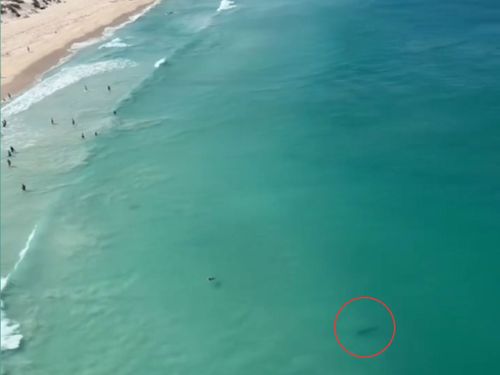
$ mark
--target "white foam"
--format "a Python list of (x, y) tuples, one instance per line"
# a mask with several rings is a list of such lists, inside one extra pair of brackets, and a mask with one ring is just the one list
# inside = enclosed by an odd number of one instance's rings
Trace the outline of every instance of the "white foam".
[[(20, 345), (23, 337), (19, 330), (20, 326), (18, 323), (8, 318), (5, 313), (3, 300), (1, 300), (1, 324), (0, 328), (1, 334), (1, 351), (17, 349)], [(23, 261), (30, 248), (33, 239), (37, 230), (37, 225), (35, 225), (26, 242), (24, 248), (20, 251), (18, 259), (10, 273), (6, 276), (1, 278), (1, 286), (0, 293), (3, 293), (4, 289), (8, 286), (10, 279)]]
[(110, 26), (105, 28), (102, 35), (99, 37), (93, 38), (86, 41), (74, 43), (70, 49), (72, 50), (76, 50), (84, 48), (102, 41), (109, 38), (118, 30), (128, 25), (129, 24), (134, 22), (145, 14), (154, 7), (159, 4), (161, 0), (158, 0), (152, 4), (139, 13), (130, 16), (128, 20), (116, 26)]
[(119, 38), (115, 38), (110, 41), (100, 46), (99, 45), (99, 49), (108, 48), (125, 48), (129, 46), (128, 44), (124, 42)]
[(231, 9), (236, 7), (235, 2), (230, 0), (221, 0), (219, 6), (217, 10), (217, 12), (221, 12), (222, 11)]
[(136, 66), (133, 61), (124, 59), (115, 59), (89, 64), (83, 64), (62, 69), (54, 75), (43, 80), (35, 86), (8, 104), (2, 110), (3, 117), (11, 116), (26, 110), (32, 105), (55, 93), (56, 92), (81, 80), (88, 77), (118, 69), (123, 69)]
[(163, 58), (157, 61), (156, 62), (154, 65), (155, 68), (158, 68), (166, 62), (166, 58)]

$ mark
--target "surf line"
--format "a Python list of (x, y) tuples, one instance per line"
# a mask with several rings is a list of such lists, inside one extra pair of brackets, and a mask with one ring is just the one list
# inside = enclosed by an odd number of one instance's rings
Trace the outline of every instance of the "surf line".
[[(19, 347), (23, 336), (19, 332), (19, 324), (16, 322), (8, 318), (4, 310), (4, 302), (0, 298), (1, 310), (1, 351), (15, 349)], [(26, 242), (24, 248), (20, 251), (18, 259), (11, 270), (6, 277), (2, 277), (1, 280), (0, 297), (4, 290), (8, 285), (10, 280), (25, 258), (31, 246), (31, 243), (36, 234), (38, 225), (35, 225)]]

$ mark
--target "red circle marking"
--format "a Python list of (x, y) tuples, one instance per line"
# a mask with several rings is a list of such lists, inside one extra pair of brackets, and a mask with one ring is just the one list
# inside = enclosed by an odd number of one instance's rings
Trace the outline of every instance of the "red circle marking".
[[(334, 325), (334, 331), (335, 337), (338, 343), (343, 350), (348, 354), (354, 357), (359, 358), (373, 358), (378, 356), (385, 352), (392, 344), (396, 333), (396, 323), (394, 315), (390, 309), (385, 303), (380, 300), (373, 297), (367, 296), (361, 296), (350, 300), (343, 305), (337, 313), (335, 318)], [(340, 315), (343, 310), (350, 304), (354, 302), (362, 299), (366, 299), (374, 301), (378, 303), (384, 307), (388, 312), (392, 320), (393, 326), (393, 332), (390, 340), (386, 346), (375, 354), (367, 355), (359, 355), (348, 350), (341, 342), (338, 335), (337, 330), (337, 323)]]

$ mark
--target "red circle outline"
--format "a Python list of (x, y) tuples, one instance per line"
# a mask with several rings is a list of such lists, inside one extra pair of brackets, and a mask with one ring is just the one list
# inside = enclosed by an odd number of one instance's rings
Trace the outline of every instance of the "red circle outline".
[[(363, 359), (368, 358), (373, 358), (378, 356), (385, 352), (392, 344), (396, 334), (396, 321), (394, 316), (391, 310), (385, 303), (378, 299), (370, 296), (360, 296), (352, 299), (346, 302), (339, 310), (336, 315), (334, 323), (334, 333), (336, 340), (341, 348), (348, 354), (354, 357)], [(341, 342), (338, 335), (337, 330), (337, 325), (338, 319), (342, 311), (350, 304), (354, 302), (362, 299), (366, 299), (374, 301), (378, 303), (384, 307), (388, 312), (392, 320), (393, 326), (393, 331), (392, 336), (390, 340), (386, 346), (378, 352), (374, 354), (370, 355), (359, 355), (348, 350)]]

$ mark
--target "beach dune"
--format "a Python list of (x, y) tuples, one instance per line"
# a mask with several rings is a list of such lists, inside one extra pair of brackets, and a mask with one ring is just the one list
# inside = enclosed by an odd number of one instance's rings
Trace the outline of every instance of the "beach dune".
[[(3, 6), (2, 11), (1, 40), (1, 94), (4, 99), (8, 93), (15, 94), (24, 90), (34, 83), (41, 75), (59, 62), (61, 58), (67, 55), (72, 44), (100, 36), (106, 27), (116, 25), (124, 22), (131, 16), (153, 4), (158, 0), (74, 0), (54, 1), (44, 4), (45, 9), (37, 8), (31, 1), (26, 0), (15, 13)], [(2, 5), (7, 5), (10, 0), (2, 0)]]

